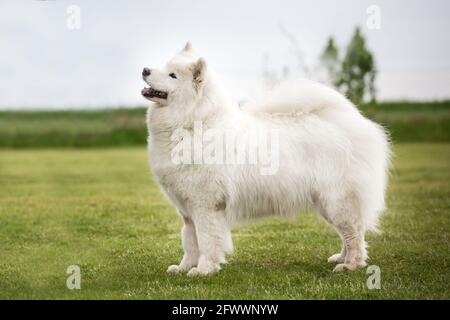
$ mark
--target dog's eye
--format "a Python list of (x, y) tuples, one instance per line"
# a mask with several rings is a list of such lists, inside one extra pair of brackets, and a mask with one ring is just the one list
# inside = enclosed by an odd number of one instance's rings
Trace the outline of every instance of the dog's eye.
[(168, 75), (172, 78), (177, 79), (177, 77), (175, 73), (171, 73)]

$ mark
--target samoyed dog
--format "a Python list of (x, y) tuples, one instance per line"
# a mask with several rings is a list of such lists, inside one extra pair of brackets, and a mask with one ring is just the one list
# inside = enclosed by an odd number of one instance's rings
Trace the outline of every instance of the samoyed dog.
[(216, 75), (203, 58), (196, 54), (188, 42), (183, 50), (170, 60), (165, 67), (158, 69), (143, 68), (142, 77), (149, 87), (142, 88), (141, 95), (153, 102), (148, 111), (148, 151), (152, 170), (161, 189), (183, 218), (182, 241), (184, 252), (181, 262), (168, 268), (169, 273), (188, 272), (189, 276), (214, 274), (220, 270), (220, 264), (225, 262), (225, 253), (231, 253), (233, 247), (230, 229), (234, 222), (270, 215), (292, 216), (303, 210), (313, 210), (333, 226), (342, 240), (342, 248), (340, 252), (329, 257), (328, 261), (336, 264), (334, 271), (355, 270), (366, 265), (367, 255), (365, 239), (366, 231), (376, 229), (377, 220), (385, 205), (384, 201), (388, 175), (390, 148), (387, 135), (382, 127), (365, 118), (350, 101), (336, 91), (321, 84), (306, 80), (288, 82), (275, 87), (264, 96), (241, 107), (232, 103), (222, 88)]

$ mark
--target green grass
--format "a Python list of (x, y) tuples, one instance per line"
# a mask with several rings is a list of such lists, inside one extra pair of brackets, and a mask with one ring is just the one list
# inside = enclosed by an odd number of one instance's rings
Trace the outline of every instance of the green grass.
[(450, 142), (450, 101), (442, 101), (440, 102), (385, 102), (375, 105), (366, 105), (361, 108), (363, 112), (370, 118), (381, 124), (387, 128), (393, 141), (396, 142)]
[[(389, 210), (382, 219), (382, 234), (369, 236), (371, 263), (381, 267), (381, 290), (368, 290), (365, 270), (341, 274), (332, 273), (332, 265), (326, 262), (327, 257), (340, 249), (340, 241), (334, 231), (320, 219), (310, 214), (304, 214), (291, 221), (274, 218), (234, 228), (235, 252), (219, 274), (205, 278), (191, 278), (181, 275), (169, 275), (164, 272), (168, 265), (178, 262), (182, 254), (180, 239), (181, 220), (161, 195), (148, 170), (145, 148), (40, 150), (0, 150), (0, 298), (88, 299), (93, 298), (134, 299), (138, 298), (225, 299), (359, 299), (450, 298), (450, 144), (402, 144), (395, 147), (394, 168), (388, 195)], [(73, 264), (81, 266), (81, 290), (67, 290), (66, 285), (66, 268)]]
[[(111, 109), (88, 111), (84, 110), (64, 111), (0, 111), (0, 147), (17, 148), (38, 148), (61, 147), (95, 148), (117, 146), (143, 145), (146, 143), (145, 108), (134, 108), (132, 109)], [(385, 102), (374, 105), (365, 106), (361, 108), (366, 115), (387, 127), (394, 142), (450, 142), (450, 100), (441, 102)]]
[(147, 132), (145, 121), (146, 109), (142, 108), (124, 109), (84, 110), (62, 111), (0, 111), (0, 147), (19, 148), (77, 147), (94, 148), (114, 146), (145, 145)]

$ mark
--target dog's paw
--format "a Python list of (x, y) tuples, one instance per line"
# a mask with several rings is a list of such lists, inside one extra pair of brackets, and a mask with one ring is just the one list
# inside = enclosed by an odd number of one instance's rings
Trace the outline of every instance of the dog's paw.
[(358, 268), (357, 264), (353, 263), (339, 263), (341, 264), (337, 264), (335, 268), (334, 267), (333, 272), (343, 272), (347, 270), (354, 271)]
[(172, 265), (168, 267), (167, 272), (167, 273), (176, 274), (181, 272), (184, 271), (179, 265)]
[(368, 265), (367, 264), (365, 261), (362, 261), (358, 262), (357, 266), (363, 268), (364, 268)]
[(202, 273), (201, 273), (197, 267), (194, 267), (192, 268), (188, 271), (187, 276), (192, 277), (200, 275), (206, 275)]
[(187, 274), (187, 276), (191, 277), (198, 276), (206, 276), (214, 274), (221, 270), (219, 266), (212, 268), (203, 268), (195, 267), (191, 268)]
[(336, 253), (338, 254), (335, 254), (329, 257), (328, 260), (329, 263), (343, 263), (345, 257), (343, 257), (341, 253)]

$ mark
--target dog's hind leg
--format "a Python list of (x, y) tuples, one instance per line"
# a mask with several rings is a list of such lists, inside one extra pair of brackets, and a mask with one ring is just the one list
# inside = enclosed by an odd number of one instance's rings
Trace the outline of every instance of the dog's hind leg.
[(199, 211), (193, 216), (197, 237), (199, 249), (199, 258), (197, 266), (193, 268), (188, 272), (188, 276), (214, 274), (220, 270), (220, 264), (226, 262), (225, 257), (225, 253), (231, 253), (232, 247), (230, 228), (227, 222), (223, 211)]
[[(333, 211), (331, 208), (327, 208), (325, 203), (322, 202), (318, 200), (317, 196), (315, 197), (314, 198), (314, 204), (316, 212), (321, 216), (329, 223), (333, 226), (333, 222), (331, 218)], [(328, 258), (328, 262), (333, 263), (343, 263), (345, 259), (346, 253), (346, 246), (343, 234), (340, 233), (339, 229), (335, 227), (336, 230), (340, 237), (342, 241), (342, 247), (341, 252), (334, 254)]]
[(341, 253), (335, 254), (328, 258), (328, 261), (338, 263), (333, 271), (338, 272), (346, 270), (355, 270), (359, 267), (365, 266), (367, 257), (366, 246), (364, 239), (365, 234), (365, 230), (360, 213), (360, 207), (357, 199), (353, 196), (341, 197), (340, 200), (331, 202), (319, 206), (319, 211), (329, 223), (333, 225), (341, 238), (343, 243)]
[(337, 253), (333, 255), (328, 258), (328, 262), (333, 263), (343, 263), (345, 259), (346, 253), (346, 246), (345, 242), (344, 237), (339, 231), (340, 230), (336, 229), (338, 233), (342, 240), (342, 248), (340, 253)]
[(367, 253), (366, 252), (366, 245), (364, 239), (364, 228), (360, 226), (360, 224), (347, 223), (343, 223), (336, 226), (338, 232), (342, 235), (345, 247), (345, 256), (342, 262), (342, 255), (340, 261), (340, 263), (334, 268), (333, 272), (341, 272), (347, 269), (353, 271), (360, 267), (366, 266)]
[(185, 272), (196, 266), (198, 264), (199, 252), (196, 232), (194, 224), (192, 219), (183, 215), (184, 225), (182, 231), (182, 241), (183, 245), (184, 253), (183, 257), (179, 265), (171, 265), (167, 270), (168, 273), (172, 273)]

